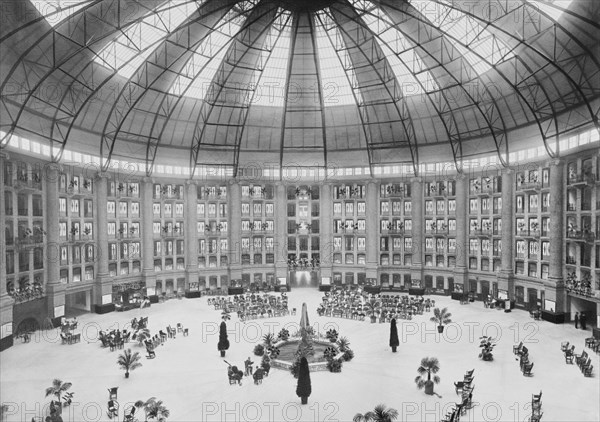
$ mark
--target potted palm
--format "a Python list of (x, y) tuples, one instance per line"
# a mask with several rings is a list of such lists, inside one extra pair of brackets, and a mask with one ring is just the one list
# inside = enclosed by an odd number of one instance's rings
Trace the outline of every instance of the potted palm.
[(396, 353), (399, 342), (397, 327), (395, 318), (394, 317), (391, 321), (390, 330), (390, 337), (389, 344), (392, 349), (392, 353)]
[(225, 357), (226, 349), (227, 351), (230, 345), (227, 334), (225, 321), (222, 321), (220, 327), (220, 332), (218, 346), (218, 350), (220, 351), (221, 357)]
[(444, 324), (448, 324), (453, 321), (449, 318), (453, 315), (448, 312), (447, 308), (440, 309), (435, 307), (434, 311), (434, 315), (429, 320), (438, 324), (437, 328), (439, 333), (443, 333)]
[(140, 357), (139, 352), (132, 353), (131, 349), (126, 349), (118, 358), (118, 364), (121, 369), (125, 370), (125, 378), (129, 378), (129, 372), (134, 370), (142, 366), (140, 362)]
[(365, 303), (365, 309), (368, 313), (370, 315), (371, 323), (375, 323), (377, 319), (376, 314), (376, 313), (379, 309), (380, 305), (380, 303), (374, 299), (371, 299), (371, 300)]
[(385, 404), (380, 404), (375, 407), (373, 411), (370, 411), (364, 414), (357, 413), (353, 418), (353, 422), (391, 422), (397, 419), (400, 413), (395, 409), (391, 408), (386, 408)]
[(63, 382), (59, 379), (54, 379), (50, 387), (46, 388), (45, 395), (46, 397), (51, 396), (55, 396), (57, 400), (59, 410), (61, 407), (61, 395), (70, 389), (73, 383), (67, 382)]
[(146, 416), (146, 421), (151, 420), (164, 421), (170, 416), (170, 411), (164, 406), (162, 401), (152, 397), (145, 402), (143, 406)]
[(426, 357), (421, 360), (421, 364), (417, 370), (419, 374), (415, 379), (418, 389), (424, 388), (426, 394), (430, 395), (434, 395), (434, 384), (438, 384), (440, 380), (439, 376), (435, 375), (432, 378), (432, 374), (436, 374), (440, 370), (438, 358), (432, 357)]

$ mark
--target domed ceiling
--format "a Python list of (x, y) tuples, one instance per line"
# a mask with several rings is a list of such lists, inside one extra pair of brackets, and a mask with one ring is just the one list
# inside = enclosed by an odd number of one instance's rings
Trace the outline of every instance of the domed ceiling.
[(544, 147), (549, 157), (559, 156), (558, 139), (573, 131), (598, 124), (600, 84), (600, 1), (572, 1), (328, 0), (297, 1), (289, 0), (89, 0), (85, 1), (25, 0), (7, 5), (11, 18), (0, 27), (1, 78), (0, 125), (3, 146), (12, 132), (51, 143), (53, 159), (59, 160), (64, 149), (100, 155), (107, 167), (111, 160), (146, 160), (148, 175), (156, 164), (202, 166), (218, 163), (235, 168), (262, 164), (328, 167), (403, 164), (454, 161), (460, 171), (463, 159), (493, 153), (506, 165), (510, 152), (527, 147)]

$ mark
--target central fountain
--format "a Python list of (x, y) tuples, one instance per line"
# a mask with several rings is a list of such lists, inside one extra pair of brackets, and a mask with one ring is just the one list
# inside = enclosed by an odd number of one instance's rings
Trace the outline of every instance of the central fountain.
[(275, 345), (280, 351), (279, 356), (271, 361), (272, 366), (277, 368), (289, 370), (297, 359), (303, 356), (308, 360), (310, 371), (327, 371), (327, 360), (324, 355), (325, 350), (329, 347), (335, 346), (330, 341), (315, 339), (315, 335), (314, 331), (310, 325), (308, 315), (306, 303), (303, 302), (300, 322), (300, 328), (294, 337), (288, 340), (279, 342)]

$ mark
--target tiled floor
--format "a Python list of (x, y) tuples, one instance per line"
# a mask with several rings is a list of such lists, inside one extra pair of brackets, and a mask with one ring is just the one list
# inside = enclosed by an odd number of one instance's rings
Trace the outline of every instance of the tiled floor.
[[(582, 353), (585, 338), (592, 334), (569, 326), (531, 320), (526, 312), (518, 311), (508, 313), (484, 308), (481, 303), (462, 305), (445, 297), (435, 297), (438, 306), (448, 306), (454, 322), (440, 338), (427, 313), (410, 321), (399, 321), (400, 346), (394, 355), (388, 346), (389, 325), (318, 316), (315, 311), (322, 294), (313, 289), (297, 289), (288, 294), (290, 306), (300, 310), (303, 302), (308, 304), (311, 324), (322, 333), (332, 326), (349, 339), (356, 356), (337, 374), (325, 372), (311, 373), (312, 393), (307, 406), (301, 406), (295, 393), (296, 381), (290, 374), (275, 368), (259, 387), (247, 379), (242, 386), (229, 385), (226, 374), (227, 366), (217, 351), (219, 312), (208, 306), (206, 298), (174, 300), (142, 310), (102, 315), (89, 314), (79, 317), (83, 342), (72, 345), (61, 345), (56, 331), (41, 332), (28, 344), (19, 343), (1, 354), (1, 401), (9, 405), (7, 421), (31, 421), (32, 417), (46, 414), (50, 399), (43, 396), (54, 377), (73, 383), (74, 403), (63, 412), (64, 421), (106, 421), (107, 387), (119, 386), (118, 397), (122, 412), (126, 403), (154, 396), (163, 401), (171, 413), (168, 421), (348, 421), (358, 412), (364, 413), (380, 403), (397, 409), (405, 421), (439, 421), (458, 399), (452, 383), (460, 379), (466, 370), (475, 369), (474, 407), (462, 419), (472, 421), (526, 421), (529, 415), (531, 395), (542, 390), (543, 421), (600, 421), (599, 357), (592, 353), (595, 376), (586, 379), (575, 365), (566, 365), (560, 349), (560, 342), (567, 340), (576, 345), (575, 353)], [(101, 348), (95, 338), (98, 330), (125, 326), (133, 317), (148, 316), (152, 333), (180, 322), (191, 331), (189, 337), (178, 336), (157, 349), (155, 360), (143, 359), (143, 366), (126, 379), (115, 363), (120, 352)], [(296, 316), (240, 322), (235, 315), (228, 323), (230, 347), (224, 360), (241, 367), (262, 334), (270, 331), (277, 333), (285, 324), (293, 332), (301, 316)], [(434, 388), (439, 396), (428, 396), (416, 388), (414, 381), (421, 358), (432, 355), (439, 359), (441, 383)], [(534, 365), (532, 378), (523, 377), (512, 351), (513, 344), (525, 341)], [(492, 363), (478, 360), (479, 338), (483, 333), (499, 338)], [(143, 353), (143, 349), (130, 342), (129, 348)]]

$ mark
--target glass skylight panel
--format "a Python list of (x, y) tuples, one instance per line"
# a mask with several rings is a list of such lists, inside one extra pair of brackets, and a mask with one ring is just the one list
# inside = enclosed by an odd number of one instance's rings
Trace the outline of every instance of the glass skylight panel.
[(404, 96), (415, 95), (423, 93), (423, 88), (427, 91), (432, 91), (437, 89), (437, 85), (430, 72), (426, 70), (423, 62), (414, 49), (403, 34), (391, 24), (389, 17), (379, 8), (368, 1), (362, 0), (353, 0), (359, 14), (367, 26), (378, 35), (377, 41), (385, 55), (397, 79), (403, 90)]
[(437, 3), (407, 0), (434, 25), (460, 42), (454, 44), (457, 49), (480, 75), (491, 69), (490, 63), (494, 65), (513, 57), (513, 54), (504, 43), (481, 25), (473, 18), (459, 10), (446, 5), (451, 5), (450, 0), (438, 0)]
[(36, 8), (41, 15), (45, 17), (47, 22), (53, 27), (85, 6), (92, 2), (90, 0), (80, 1), (72, 0), (31, 0), (32, 5)]
[[(349, 80), (355, 86), (359, 86), (352, 66), (352, 62), (347, 51), (345, 44), (336, 23), (332, 19), (327, 8), (323, 12), (318, 12), (315, 20), (316, 28), (316, 35), (323, 96), (324, 106), (329, 106), (357, 104)], [(360, 91), (356, 91), (357, 100), (361, 102)]]
[(104, 66), (118, 70), (118, 74), (129, 79), (152, 52), (160, 40), (176, 29), (191, 15), (195, 12), (198, 6), (202, 4), (205, 0), (191, 1), (169, 0), (149, 13), (145, 18), (125, 29), (124, 33), (115, 40), (106, 45), (98, 54), (94, 60)]
[(182, 95), (203, 100), (211, 85), (213, 79), (227, 52), (227, 46), (242, 28), (250, 11), (258, 1), (254, 0), (241, 2), (229, 11), (219, 22), (207, 37), (201, 42), (176, 79), (169, 93), (176, 95)]
[(535, 0), (527, 0), (530, 4), (536, 7), (541, 11), (549, 15), (553, 20), (557, 21), (563, 13), (562, 10), (555, 8), (547, 3), (551, 3), (563, 9), (568, 9), (573, 0), (546, 0), (546, 2)]
[(265, 46), (267, 50), (273, 49), (269, 55), (268, 51), (263, 51), (263, 57), (268, 56), (265, 66), (260, 76), (259, 82), (253, 95), (252, 103), (265, 106), (283, 106), (287, 81), (287, 70), (290, 52), (289, 52), (291, 41), (291, 26), (292, 20), (288, 11), (279, 16), (271, 30)]

